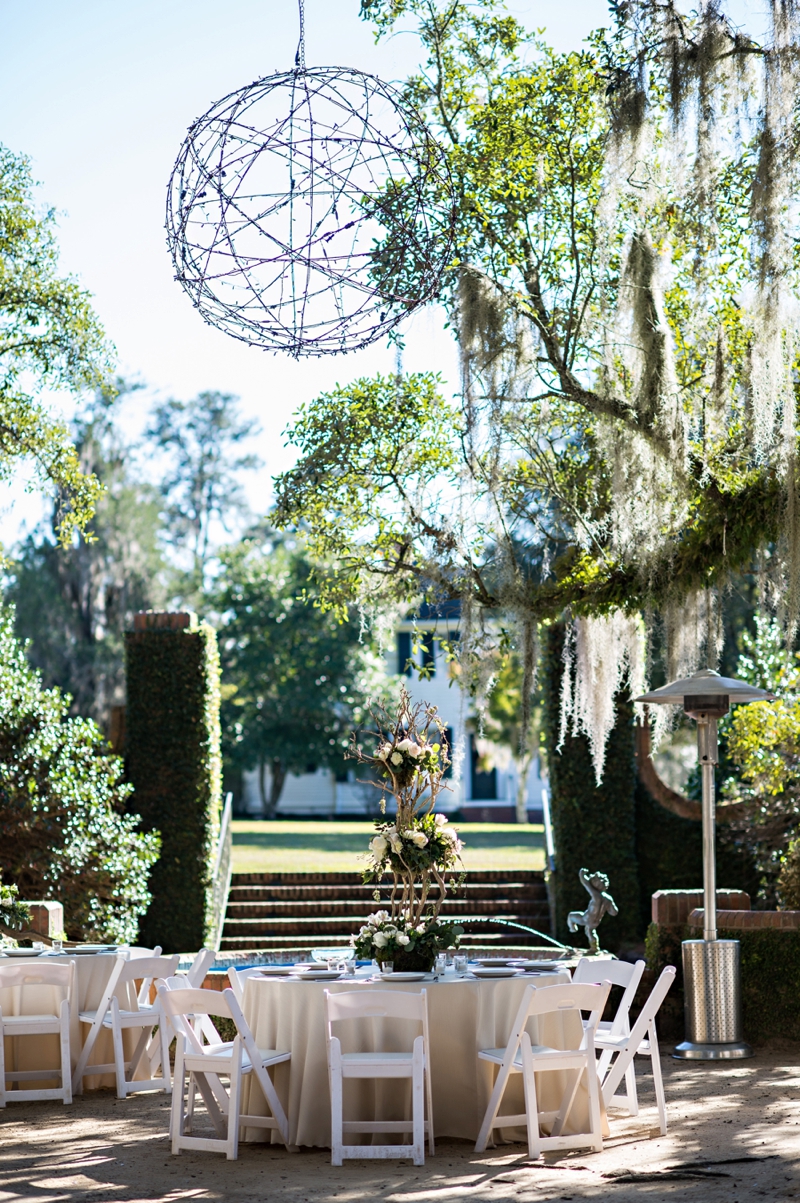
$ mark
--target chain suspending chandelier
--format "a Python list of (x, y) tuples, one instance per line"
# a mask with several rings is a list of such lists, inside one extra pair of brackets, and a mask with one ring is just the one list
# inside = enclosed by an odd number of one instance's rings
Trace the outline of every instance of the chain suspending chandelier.
[(417, 112), (392, 87), (375, 77), (350, 68), (305, 68), (303, 4), (300, 0), (300, 39), (294, 70), (265, 77), (224, 97), (190, 126), (169, 181), (166, 228), (176, 276), (206, 321), (245, 343), (299, 356), (345, 352), (365, 346), (391, 331), (408, 313), (437, 296), (440, 278), (452, 256), (454, 213), (452, 186), (445, 157)]

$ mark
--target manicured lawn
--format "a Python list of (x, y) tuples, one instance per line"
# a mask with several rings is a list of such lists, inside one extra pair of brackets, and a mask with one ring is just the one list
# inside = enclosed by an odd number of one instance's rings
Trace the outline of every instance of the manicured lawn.
[[(374, 830), (371, 822), (264, 821), (236, 820), (233, 824), (233, 872), (325, 872), (359, 871), (364, 865), (363, 856)], [(466, 869), (544, 869), (544, 838), (542, 825), (475, 824), (465, 823), (457, 826), (464, 844), (463, 858)]]

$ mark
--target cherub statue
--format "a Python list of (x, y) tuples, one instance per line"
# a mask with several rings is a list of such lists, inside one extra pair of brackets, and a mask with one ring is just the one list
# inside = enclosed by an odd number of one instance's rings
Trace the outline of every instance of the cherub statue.
[(583, 867), (579, 873), (580, 882), (590, 894), (591, 900), (585, 912), (573, 911), (569, 913), (567, 920), (569, 931), (575, 933), (580, 925), (584, 927), (589, 944), (589, 953), (597, 953), (600, 949), (596, 930), (605, 914), (617, 917), (618, 909), (612, 897), (608, 892), (609, 878), (602, 872), (591, 873)]

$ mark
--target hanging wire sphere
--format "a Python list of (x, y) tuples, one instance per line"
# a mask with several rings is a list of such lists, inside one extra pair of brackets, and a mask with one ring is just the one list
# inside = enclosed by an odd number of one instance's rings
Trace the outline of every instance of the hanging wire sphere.
[(190, 127), (169, 182), (166, 227), (177, 278), (207, 322), (249, 344), (299, 355), (343, 352), (367, 345), (393, 329), (408, 313), (437, 295), (442, 273), (452, 258), (455, 211), (452, 185), (445, 156), (418, 114), (385, 82), (356, 70), (337, 68), (300, 69), (267, 77), (226, 96)]

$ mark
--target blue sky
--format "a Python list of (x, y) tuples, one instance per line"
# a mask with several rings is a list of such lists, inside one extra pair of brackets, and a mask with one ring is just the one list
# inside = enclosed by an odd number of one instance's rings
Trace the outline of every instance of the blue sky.
[[(31, 156), (42, 201), (59, 209), (62, 265), (94, 295), (95, 306), (118, 352), (119, 370), (148, 384), (126, 419), (134, 433), (153, 394), (188, 397), (205, 388), (240, 394), (246, 414), (257, 416), (264, 430), (257, 448), (267, 467), (250, 485), (251, 503), (262, 510), (269, 502), (269, 475), (289, 465), (293, 453), (282, 446), (281, 433), (298, 405), (338, 382), (392, 368), (395, 354), (384, 342), (358, 353), (298, 361), (247, 347), (205, 325), (173, 278), (163, 230), (166, 180), (189, 123), (225, 94), (261, 76), (292, 67), (297, 39), (296, 0), (238, 0), (224, 4), (210, 0), (0, 0), (0, 143)], [(352, 66), (397, 81), (415, 68), (419, 45), (412, 35), (401, 35), (375, 47), (371, 29), (358, 19), (359, 0), (306, 0), (307, 64)], [(510, 0), (509, 9), (529, 27), (546, 27), (548, 39), (559, 49), (578, 47), (589, 30), (607, 22), (605, 0)], [(457, 387), (456, 358), (440, 312), (432, 307), (409, 320), (404, 364), (409, 369), (437, 368)], [(8, 546), (20, 529), (37, 521), (41, 503), (23, 492), (19, 479), (11, 489), (0, 490), (0, 541)], [(757, 30), (763, 2), (739, 0), (730, 6), (738, 20), (750, 18)], [(54, 398), (68, 417), (72, 402)]]

